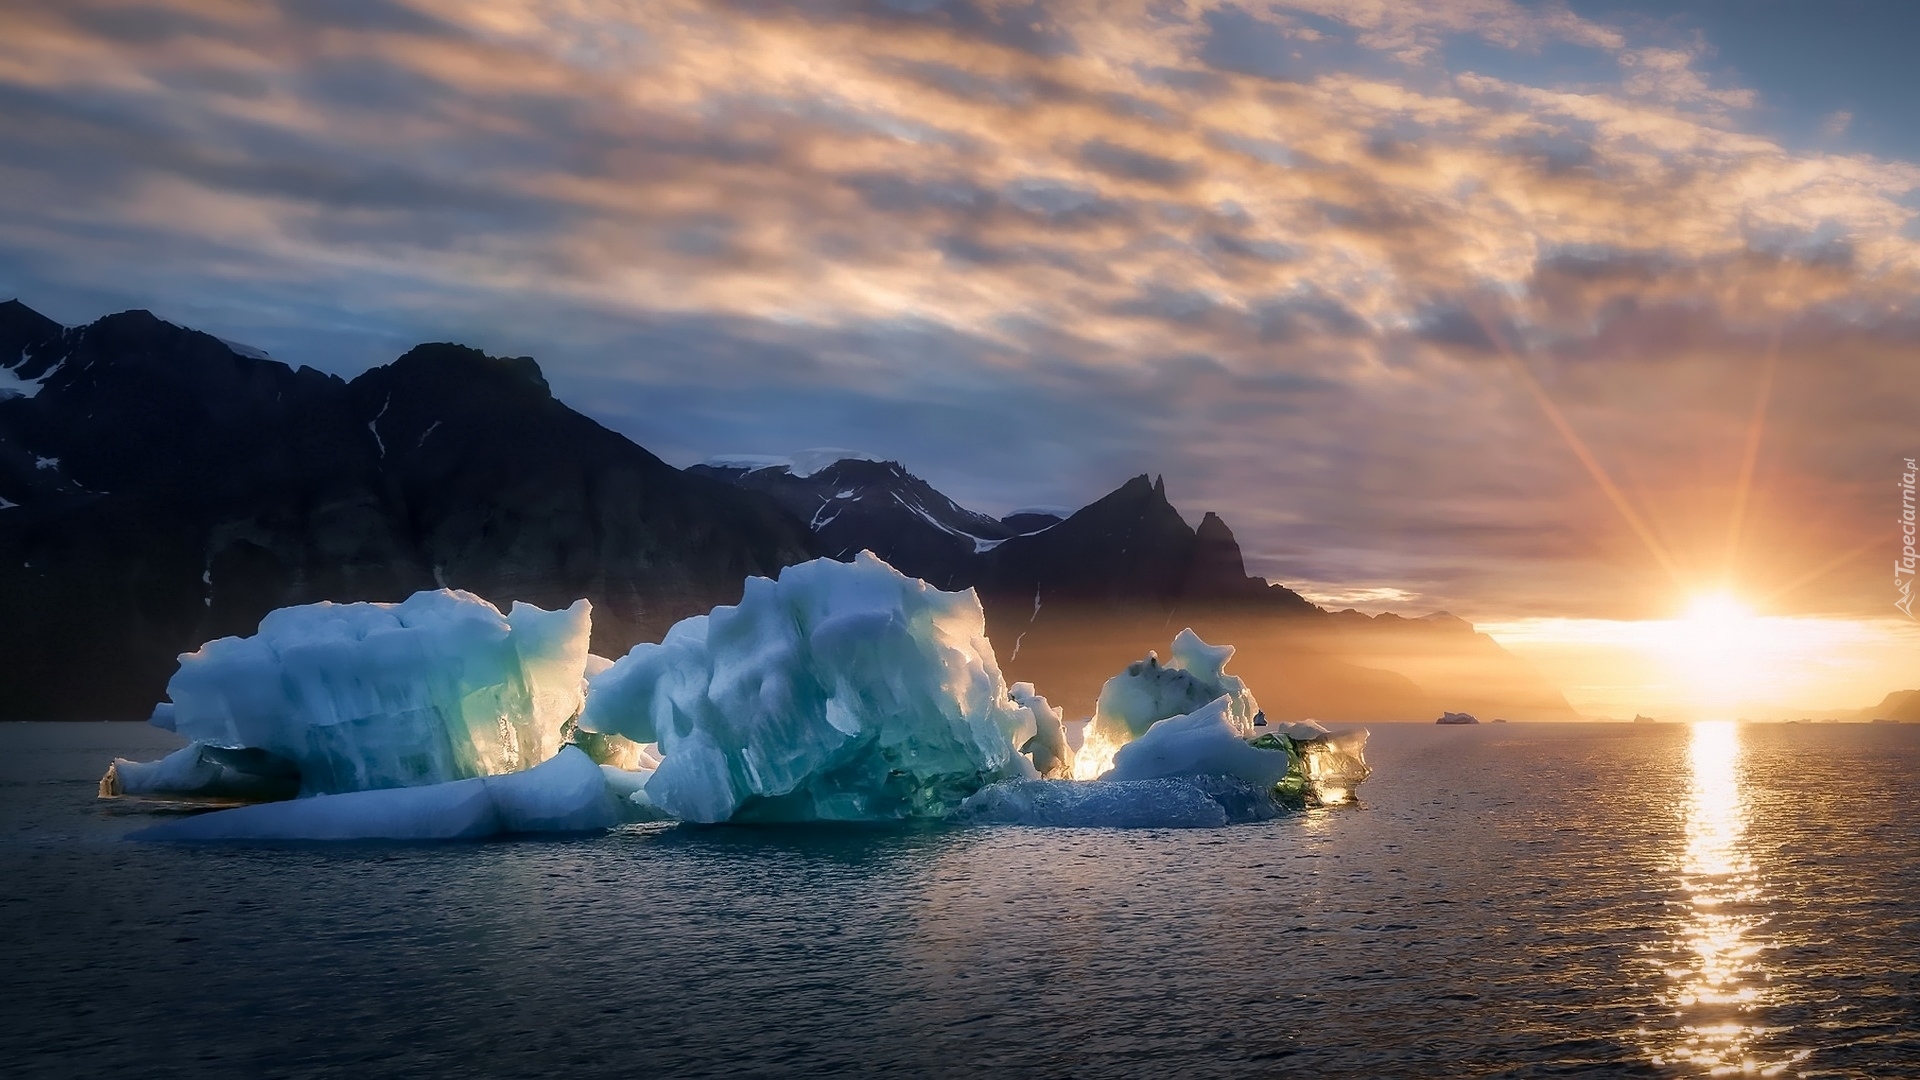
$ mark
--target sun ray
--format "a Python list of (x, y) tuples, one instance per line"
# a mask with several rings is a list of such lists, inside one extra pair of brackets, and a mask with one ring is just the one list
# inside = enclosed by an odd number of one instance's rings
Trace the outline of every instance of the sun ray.
[(1774, 590), (1759, 597), (1756, 603), (1764, 607), (1802, 587), (1815, 581), (1882, 546), (1885, 541), (1875, 538), (1866, 541), (1805, 573)]
[(1722, 587), (1732, 583), (1758, 458), (1764, 435), (1766, 414), (1769, 408), (1777, 367), (1781, 330), (1777, 325), (1771, 336), (1762, 369), (1759, 388), (1754, 409), (1747, 428), (1740, 467), (1734, 490), (1734, 498), (1721, 574)]
[(1519, 355), (1509, 344), (1496, 325), (1479, 310), (1478, 305), (1469, 305), (1469, 310), (1502, 354), (1563, 440), (1622, 518), (1677, 586), (1683, 584), (1683, 576), (1671, 555), (1614, 481)]

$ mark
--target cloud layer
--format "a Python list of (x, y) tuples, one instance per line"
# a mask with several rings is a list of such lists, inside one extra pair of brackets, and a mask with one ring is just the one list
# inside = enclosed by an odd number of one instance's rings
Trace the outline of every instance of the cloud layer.
[(0, 289), (72, 320), (131, 303), (337, 371), (385, 361), (415, 338), (452, 338), (540, 357), (565, 397), (673, 459), (843, 444), (894, 457), (983, 509), (1085, 501), (1139, 471), (1163, 472), (1184, 509), (1219, 509), (1240, 532), (1254, 570), (1313, 590), (1488, 617), (1646, 615), (1724, 577), (1784, 610), (1877, 613), (1887, 606), (1898, 459), (1919, 452), (1920, 252), (1913, 220), (1920, 167), (1864, 154), (1788, 149), (1756, 120), (1761, 94), (1721, 76), (1698, 37), (1604, 26), (1559, 7), (1481, 0), (1439, 4), (1002, 3), (991, 0), (547, 2), (484, 0), (98, 3), (9, 4), (0, 49)]

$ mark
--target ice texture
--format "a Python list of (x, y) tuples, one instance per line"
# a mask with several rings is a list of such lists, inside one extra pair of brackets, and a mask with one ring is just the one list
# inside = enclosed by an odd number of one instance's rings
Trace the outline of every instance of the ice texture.
[(1011, 686), (1010, 695), (1016, 706), (1028, 712), (1035, 734), (1019, 749), (1028, 756), (1042, 778), (1071, 778), (1075, 748), (1071, 747), (1062, 719), (1064, 710), (1050, 705), (1045, 697), (1038, 694), (1032, 683), (1020, 682)]
[(1225, 713), (1229, 726), (1242, 735), (1251, 734), (1259, 708), (1243, 680), (1223, 670), (1235, 651), (1233, 645), (1210, 646), (1189, 628), (1181, 631), (1174, 640), (1170, 659), (1163, 665), (1154, 651), (1105, 683), (1098, 698), (1092, 726), (1097, 736), (1118, 745), (1143, 735), (1154, 723), (1167, 718), (1189, 714), (1226, 695), (1229, 701)]
[(847, 564), (825, 559), (786, 567), (776, 579), (748, 578), (740, 604), (681, 621), (657, 644), (641, 644), (591, 681), (579, 727), (657, 746), (662, 760), (643, 792), (656, 807), (687, 821), (885, 820), (943, 816), (986, 783), (1034, 773), (1015, 747), (1036, 735), (1032, 711), (1014, 704), (986, 636), (982, 607), (972, 590), (949, 594), (898, 572), (868, 551)]
[(1224, 695), (1190, 713), (1157, 721), (1143, 735), (1117, 749), (1113, 768), (1100, 778), (1108, 780), (1140, 780), (1179, 776), (1233, 776), (1262, 788), (1272, 788), (1300, 768), (1298, 755), (1291, 749), (1291, 741), (1275, 739), (1273, 749), (1251, 745), (1230, 722), (1233, 699)]
[(601, 768), (577, 748), (567, 747), (547, 761), (525, 771), (420, 786), (315, 796), (235, 808), (166, 823), (133, 833), (129, 839), (153, 841), (217, 841), (468, 840), (514, 834), (595, 832), (621, 822), (624, 813)]
[(1236, 777), (1198, 775), (1136, 780), (1015, 780), (996, 783), (968, 798), (954, 816), (956, 821), (973, 824), (998, 824), (1074, 828), (1204, 828), (1271, 819), (1282, 810), (1267, 790)]
[(116, 757), (99, 784), (100, 797), (159, 795), (261, 801), (292, 798), (299, 792), (300, 775), (292, 762), (260, 750), (223, 748), (194, 742), (154, 762), (138, 762)]
[(296, 763), (307, 795), (424, 785), (520, 771), (552, 758), (563, 743), (562, 726), (581, 707), (591, 610), (586, 599), (555, 612), (516, 602), (505, 617), (486, 600), (459, 590), (419, 592), (400, 604), (325, 602), (279, 609), (264, 617), (255, 636), (219, 638), (184, 656), (167, 689), (172, 707), (156, 710), (155, 720), (188, 738), (219, 746), (258, 748)]
[(1311, 801), (1326, 804), (1347, 801), (1356, 786), (1370, 776), (1372, 769), (1365, 761), (1364, 750), (1370, 733), (1365, 727), (1330, 733), (1312, 741), (1296, 741), (1296, 746), (1303, 756), (1305, 774), (1308, 781), (1308, 794)]

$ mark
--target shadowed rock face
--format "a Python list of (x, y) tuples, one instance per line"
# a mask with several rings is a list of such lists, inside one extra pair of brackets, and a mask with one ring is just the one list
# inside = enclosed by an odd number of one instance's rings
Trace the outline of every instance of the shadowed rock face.
[(0, 392), (0, 498), (15, 505), (0, 510), (0, 594), (8, 599), (0, 630), (0, 719), (140, 718), (162, 694), (178, 653), (219, 635), (249, 633), (273, 607), (319, 600), (394, 600), (437, 585), (468, 589), (504, 605), (518, 598), (550, 608), (591, 597), (596, 651), (612, 655), (660, 634), (677, 619), (738, 598), (743, 580), (814, 555), (805, 525), (764, 497), (680, 471), (555, 400), (532, 359), (492, 357), (455, 345), (424, 345), (351, 381), (237, 353), (217, 339), (132, 311), (67, 330), (14, 302), (0, 306), (0, 387), (29, 387), (31, 394)]
[(986, 554), (972, 582), (986, 597), (1031, 603), (1037, 590), (1045, 600), (1099, 605), (1146, 606), (1165, 612), (1184, 604), (1247, 606), (1273, 614), (1311, 614), (1319, 610), (1295, 592), (1246, 575), (1238, 542), (1223, 521), (1209, 511), (1198, 530), (1188, 524), (1167, 498), (1164, 482), (1141, 475), (1045, 531), (1011, 539)]

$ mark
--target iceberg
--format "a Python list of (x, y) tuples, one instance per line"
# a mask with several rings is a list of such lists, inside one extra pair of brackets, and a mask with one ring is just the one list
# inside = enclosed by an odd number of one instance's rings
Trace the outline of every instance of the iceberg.
[(1202, 776), (1229, 777), (1268, 793), (1277, 805), (1297, 808), (1345, 801), (1370, 772), (1364, 761), (1365, 728), (1335, 733), (1315, 721), (1279, 722), (1269, 721), (1243, 680), (1224, 671), (1234, 647), (1209, 645), (1188, 627), (1175, 637), (1170, 660), (1163, 666), (1153, 652), (1104, 683), (1086, 741), (1076, 757), (1074, 775), (1112, 782)]
[(1260, 710), (1242, 679), (1225, 673), (1225, 666), (1236, 650), (1232, 645), (1213, 646), (1205, 642), (1189, 627), (1174, 638), (1170, 659), (1163, 665), (1154, 651), (1105, 683), (1099, 695), (1092, 727), (1095, 736), (1119, 745), (1142, 735), (1157, 721), (1189, 714), (1224, 696), (1229, 700), (1225, 714), (1232, 729), (1249, 735)]
[(566, 747), (549, 760), (524, 771), (420, 786), (331, 794), (239, 807), (165, 823), (130, 834), (130, 839), (148, 841), (214, 841), (471, 840), (504, 835), (596, 832), (620, 823), (625, 815), (601, 768), (577, 748)]
[(271, 612), (253, 637), (217, 639), (185, 657), (152, 721), (194, 741), (158, 762), (114, 761), (100, 794), (173, 794), (207, 798), (280, 799), (156, 826), (134, 835), (143, 840), (462, 840), (511, 834), (598, 831), (623, 821), (673, 819), (699, 823), (939, 819), (1062, 826), (1205, 827), (1273, 818), (1284, 809), (1340, 800), (1366, 776), (1364, 730), (1336, 734), (1313, 722), (1269, 723), (1243, 681), (1224, 670), (1234, 651), (1182, 630), (1165, 665), (1153, 653), (1104, 685), (1094, 718), (1071, 725), (1030, 683), (1005, 683), (975, 593), (941, 591), (862, 551), (851, 563), (820, 559), (746, 582), (740, 602), (676, 623), (663, 638), (614, 661), (588, 654), (588, 602), (551, 612), (516, 602), (506, 615), (471, 593), (422, 592), (399, 604), (312, 604)]
[(1013, 702), (985, 634), (984, 612), (973, 591), (944, 592), (897, 571), (868, 551), (846, 564), (823, 558), (783, 569), (777, 579), (748, 578), (741, 601), (676, 623), (659, 643), (643, 643), (590, 680), (579, 728), (658, 746), (660, 763), (641, 793), (656, 807), (686, 821), (867, 821), (943, 817), (989, 782), (1036, 775), (1033, 766), (1014, 748), (1036, 736), (1036, 710)]
[(1100, 776), (1104, 782), (1200, 776), (1230, 777), (1268, 793), (1278, 805), (1296, 809), (1344, 802), (1371, 771), (1364, 761), (1365, 728), (1335, 733), (1314, 722), (1270, 724), (1259, 718), (1255, 728), (1263, 733), (1247, 738), (1230, 722), (1232, 702), (1225, 696), (1194, 712), (1156, 722), (1145, 735), (1118, 748), (1112, 769)]
[(401, 603), (319, 603), (278, 609), (264, 617), (255, 636), (220, 638), (183, 657), (153, 722), (210, 747), (253, 748), (293, 763), (306, 795), (428, 785), (519, 771), (551, 759), (564, 745), (563, 724), (581, 708), (591, 609), (586, 599), (555, 612), (516, 602), (504, 617), (491, 603), (464, 591), (419, 592)]
[(1368, 733), (1363, 729), (1335, 733), (1312, 721), (1272, 725), (1256, 714), (1256, 736), (1246, 738), (1234, 724), (1236, 702), (1225, 694), (1195, 711), (1157, 721), (1143, 734), (1115, 750), (1112, 767), (1093, 780), (1049, 779), (1008, 780), (991, 785), (965, 800), (952, 817), (969, 824), (1006, 824), (1074, 828), (1203, 828), (1273, 819), (1284, 810), (1342, 803), (1369, 773), (1363, 753)]

